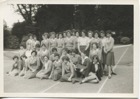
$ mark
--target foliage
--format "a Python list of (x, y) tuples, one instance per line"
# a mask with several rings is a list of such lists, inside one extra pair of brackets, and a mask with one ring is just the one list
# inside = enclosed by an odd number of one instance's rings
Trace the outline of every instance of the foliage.
[(24, 35), (22, 38), (21, 43), (25, 48), (26, 46), (26, 41), (28, 40), (28, 36)]
[(4, 29), (3, 28), (4, 38), (4, 48), (7, 48), (8, 46), (8, 42), (7, 41), (9, 40), (7, 40), (10, 34), (10, 31), (6, 28), (8, 28), (6, 24), (5, 22), (3, 27)]
[(130, 38), (128, 37), (122, 37), (120, 41), (122, 44), (129, 44), (130, 42)]
[(19, 46), (19, 40), (15, 35), (11, 35), (7, 38), (8, 42), (7, 40), (8, 46), (8, 48), (13, 49), (17, 49)]

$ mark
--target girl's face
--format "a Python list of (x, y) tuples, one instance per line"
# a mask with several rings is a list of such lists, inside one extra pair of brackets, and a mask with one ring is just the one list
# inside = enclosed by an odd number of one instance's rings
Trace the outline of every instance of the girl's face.
[(17, 62), (19, 60), (16, 58), (14, 58), (14, 62)]
[(33, 37), (31, 36), (28, 38), (33, 39)]
[(93, 44), (93, 49), (97, 49), (97, 48), (96, 44)]
[(97, 58), (95, 56), (93, 59), (93, 64), (97, 63)]
[(72, 56), (75, 56), (76, 53), (74, 52), (72, 52)]
[(65, 58), (64, 61), (65, 64), (68, 63), (68, 62)]
[(85, 33), (83, 31), (82, 33), (82, 37), (85, 37)]
[(55, 34), (52, 34), (52, 38), (55, 38)]
[(67, 53), (64, 49), (62, 52), (63, 55), (66, 55)]
[(67, 32), (67, 36), (70, 37), (71, 36), (70, 32)]
[(32, 54), (33, 57), (37, 55), (36, 54), (34, 51)]
[(76, 32), (76, 36), (79, 37), (79, 32)]
[(42, 46), (42, 49), (45, 50), (47, 48), (44, 46)]
[(105, 37), (105, 34), (103, 33), (100, 34), (101, 37)]
[(64, 31), (63, 36), (66, 37), (66, 33)]
[(48, 38), (47, 34), (43, 36), (45, 37), (43, 38), (47, 39)]
[(94, 37), (97, 38), (98, 38), (98, 33), (95, 33)]
[(111, 34), (107, 33), (107, 37), (111, 37)]
[(38, 51), (41, 49), (38, 47), (35, 49)]
[(20, 49), (23, 50), (25, 48), (22, 46), (20, 46)]
[(44, 58), (44, 61), (48, 62), (46, 61), (48, 61), (48, 57), (46, 55)]
[(45, 38), (45, 36), (43, 34), (42, 37), (43, 41)]
[(59, 57), (57, 56), (55, 56), (55, 60), (59, 60)]
[(61, 39), (62, 38), (62, 34), (59, 34), (59, 38)]
[(90, 31), (88, 34), (89, 39), (90, 38), (92, 38), (92, 33)]
[(37, 40), (37, 37), (34, 37), (34, 40)]

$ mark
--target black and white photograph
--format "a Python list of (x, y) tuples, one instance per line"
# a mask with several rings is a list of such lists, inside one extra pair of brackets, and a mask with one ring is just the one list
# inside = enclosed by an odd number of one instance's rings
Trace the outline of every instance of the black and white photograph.
[(3, 89), (4, 93), (53, 93), (61, 93), (73, 93), (96, 94), (100, 93), (105, 94), (134, 94), (134, 80), (135, 78), (134, 73), (135, 73), (134, 69), (137, 69), (134, 64), (134, 22), (134, 4), (66, 4), (24, 4), (8, 4), (4, 6), (3, 29)]

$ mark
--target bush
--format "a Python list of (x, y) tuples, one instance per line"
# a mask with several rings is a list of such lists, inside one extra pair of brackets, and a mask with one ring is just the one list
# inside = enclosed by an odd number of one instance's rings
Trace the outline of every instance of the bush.
[(130, 42), (130, 38), (128, 37), (122, 37), (120, 41), (122, 44), (129, 44)]
[(8, 48), (13, 49), (17, 49), (19, 46), (19, 38), (18, 40), (17, 36), (13, 35), (11, 35), (7, 38), (8, 42), (7, 40), (8, 46)]

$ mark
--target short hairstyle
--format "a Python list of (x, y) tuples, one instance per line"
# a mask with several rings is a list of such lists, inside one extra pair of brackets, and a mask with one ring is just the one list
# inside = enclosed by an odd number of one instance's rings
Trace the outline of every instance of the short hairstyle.
[(92, 62), (95, 57), (99, 63), (99, 57), (96, 55), (94, 55), (92, 59)]
[(100, 31), (100, 35), (101, 33), (105, 34), (105, 32), (106, 31), (102, 30)]
[(86, 30), (84, 28), (81, 32), (82, 34), (82, 32), (86, 33)]
[(13, 57), (13, 61), (14, 59), (18, 59), (20, 58), (16, 55), (14, 56)]
[(67, 56), (63, 56), (62, 59), (62, 61), (67, 60), (65, 61), (70, 61), (69, 57)]
[(54, 57), (58, 56), (59, 57), (61, 56), (57, 53), (56, 54), (55, 52)]
[(52, 52), (57, 51), (57, 48), (52, 48)]
[(21, 55), (20, 58), (22, 61), (22, 58), (26, 58), (27, 60), (27, 56), (25, 55)]
[(34, 53), (36, 54), (34, 55), (37, 55), (37, 51), (33, 50), (31, 53), (31, 54)]
[(95, 44), (97, 48), (99, 47), (97, 42), (93, 42), (92, 45)]
[(28, 37), (32, 36), (33, 38), (33, 34), (29, 33), (28, 36)]
[(74, 49), (71, 50), (72, 53), (76, 53), (76, 50)]
[(111, 30), (107, 30), (106, 33), (107, 34), (112, 34), (112, 31)]
[(36, 48), (40, 48), (40, 44), (36, 44), (35, 46)]
[(97, 33), (98, 35), (99, 31), (97, 29), (96, 31), (95, 29), (94, 34)]
[(66, 51), (68, 53), (69, 52), (68, 48), (63, 48), (62, 52), (63, 51)]

